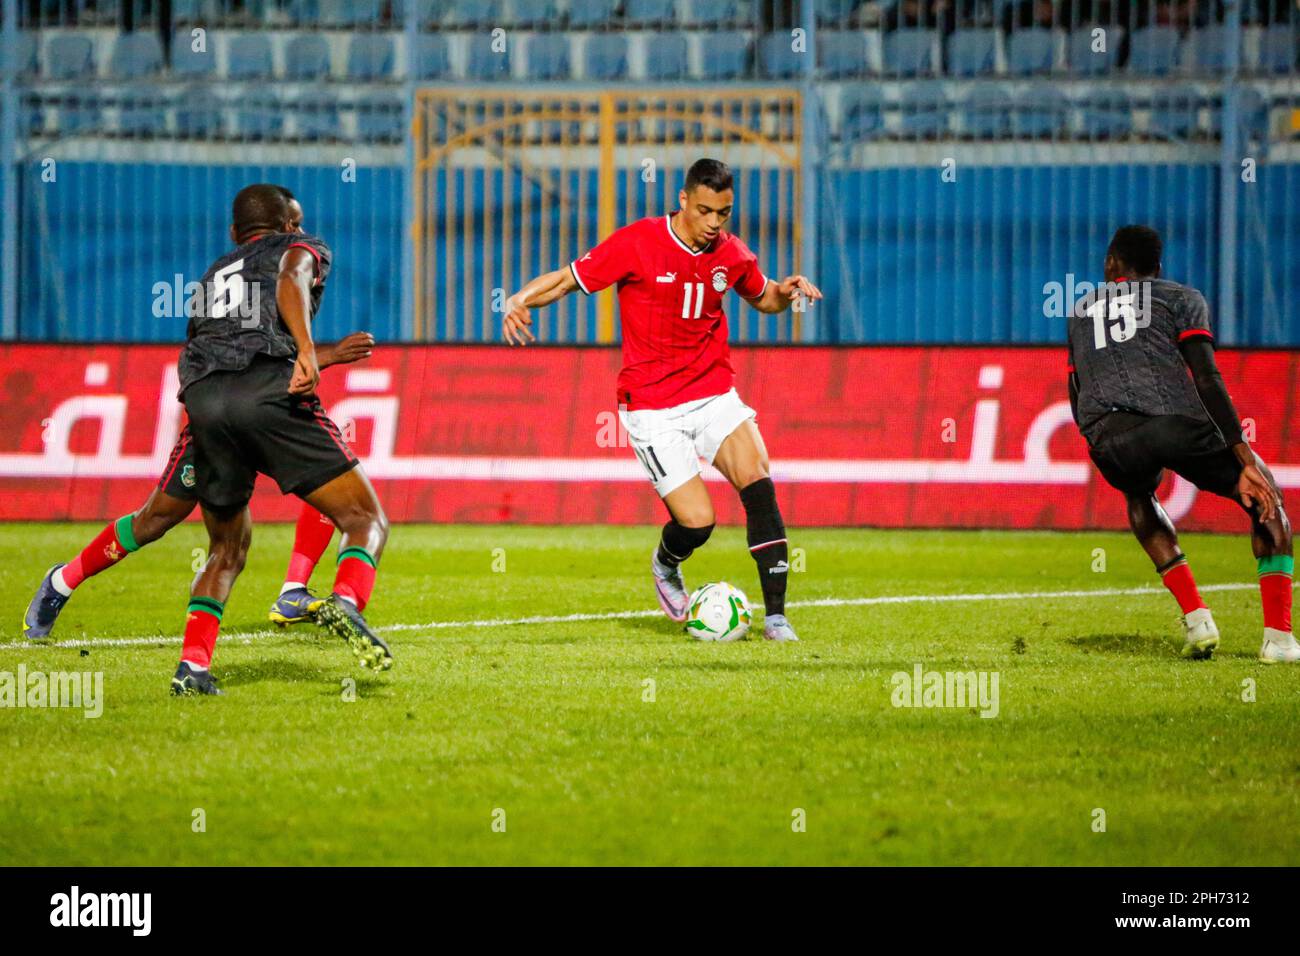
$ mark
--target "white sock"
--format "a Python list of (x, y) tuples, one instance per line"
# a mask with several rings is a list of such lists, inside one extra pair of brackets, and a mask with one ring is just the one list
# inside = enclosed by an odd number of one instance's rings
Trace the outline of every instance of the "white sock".
[(51, 577), (51, 583), (55, 590), (62, 596), (67, 597), (71, 595), (74, 589), (66, 584), (63, 575), (63, 569), (61, 566)]
[(280, 592), (281, 595), (292, 590), (301, 589), (306, 589), (306, 583), (298, 582), (288, 581), (290, 582), (285, 582)]
[(208, 668), (205, 666), (201, 666), (191, 662), (182, 659), (182, 663), (187, 664), (193, 671), (200, 672), (207, 672)]
[(351, 605), (354, 609), (358, 607), (355, 601), (343, 594), (338, 594), (338, 596), (341, 600), (345, 601)]

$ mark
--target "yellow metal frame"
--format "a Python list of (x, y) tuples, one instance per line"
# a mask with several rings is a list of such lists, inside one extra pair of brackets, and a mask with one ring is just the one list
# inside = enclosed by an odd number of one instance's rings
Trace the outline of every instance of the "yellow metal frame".
[[(778, 235), (768, 236), (767, 189), (762, 187), (757, 201), (760, 225), (757, 246), (799, 269), (802, 150), (801, 96), (797, 88), (729, 88), (704, 95), (680, 89), (612, 91), (540, 91), (528, 89), (478, 89), (423, 88), (416, 91), (413, 131), (415, 146), (412, 237), (415, 252), (413, 329), (416, 339), (426, 339), (431, 331), (425, 285), (433, 225), (426, 220), (427, 179), (448, 166), (448, 159), (459, 149), (482, 148), (510, 156), (513, 167), (540, 175), (542, 165), (526, 161), (529, 148), (556, 150), (555, 143), (536, 144), (500, 134), (535, 123), (596, 123), (596, 135), (569, 139), (567, 126), (562, 127), (558, 149), (593, 148), (597, 151), (597, 239), (603, 239), (616, 229), (617, 149), (641, 146), (688, 148), (690, 144), (628, 135), (619, 143), (620, 123), (632, 134), (646, 120), (688, 122), (722, 135), (722, 141), (706, 139), (699, 145), (717, 150), (740, 145), (761, 148), (778, 169), (777, 203)], [(452, 255), (458, 236), (462, 247), (474, 244), (478, 227), (459, 202), (443, 218), (443, 239), (448, 255), (444, 289), (444, 309), (453, 310)], [(614, 294), (609, 288), (599, 294), (597, 305), (597, 340), (605, 344), (614, 340)], [(437, 110), (458, 114), (462, 130), (440, 144), (427, 142), (432, 118)], [(759, 121), (775, 116), (777, 136), (766, 135), (749, 123), (754, 103), (764, 112)], [(559, 219), (560, 252), (568, 250), (568, 215)], [(514, 225), (507, 216), (501, 225), (504, 248), (510, 249)], [(492, 200), (489, 194), (484, 203), (483, 241), (485, 251), (489, 240), (487, 209)], [(526, 263), (531, 249), (530, 230), (519, 231)], [(567, 177), (560, 177), (558, 204), (567, 200)], [(509, 112), (486, 119), (486, 107), (500, 105)], [(542, 258), (549, 252), (550, 229), (542, 229)], [(543, 222), (549, 210), (549, 195), (543, 190), (540, 199)], [(790, 337), (798, 339), (799, 315), (792, 314)], [(503, 201), (510, 203), (511, 176), (505, 176)], [(578, 244), (584, 244), (584, 217), (578, 216)], [(788, 173), (792, 201), (787, 209), (784, 175)], [(742, 123), (727, 118), (739, 105)], [(630, 217), (633, 200), (629, 191), (626, 212)], [(485, 189), (492, 190), (492, 176), (485, 176)], [(485, 334), (492, 319), (483, 318)], [(527, 210), (530, 191), (522, 195)]]

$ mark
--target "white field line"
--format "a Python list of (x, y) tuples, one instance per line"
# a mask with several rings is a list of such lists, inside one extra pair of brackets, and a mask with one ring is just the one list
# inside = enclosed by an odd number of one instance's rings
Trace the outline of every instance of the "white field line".
[[(1123, 588), (1025, 592), (1002, 592), (967, 594), (895, 595), (852, 598), (827, 598), (788, 602), (789, 608), (830, 607), (998, 601), (1040, 600), (1150, 595), (1167, 593), (1163, 587)], [(377, 628), (382, 633), (514, 626), (650, 618), (662, 615), (662, 610), (631, 611), (550, 616), (534, 616), (506, 619), (463, 621), (436, 621), (423, 624), (398, 624)], [(0, 650), (40, 647), (72, 648), (89, 647), (118, 647), (181, 644), (181, 637), (157, 635), (152, 637), (100, 638), (48, 642), (17, 641), (0, 644)], [(1256, 588), (1258, 584), (1241, 582), (1200, 586), (1199, 590), (1206, 592), (1247, 590)], [(259, 639), (286, 633), (281, 630), (268, 629), (260, 631), (229, 634), (225, 640)]]

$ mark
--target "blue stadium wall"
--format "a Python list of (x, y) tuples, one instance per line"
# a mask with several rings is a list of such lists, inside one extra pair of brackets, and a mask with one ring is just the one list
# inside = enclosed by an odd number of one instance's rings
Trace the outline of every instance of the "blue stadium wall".
[[(828, 170), (823, 181), (817, 278), (828, 295), (817, 330), (819, 342), (1048, 343), (1060, 341), (1061, 320), (1044, 313), (1044, 283), (1096, 279), (1108, 234), (1122, 222), (1149, 221), (1166, 235), (1166, 275), (1199, 286), (1216, 305), (1219, 267), (1216, 208), (1218, 169), (1213, 165), (1110, 166), (963, 167), (956, 182), (937, 185), (937, 169)], [(309, 231), (323, 236), (335, 250), (335, 263), (317, 331), (323, 341), (365, 327), (382, 340), (400, 340), (409, 324), (400, 317), (401, 171), (397, 167), (359, 169), (357, 182), (341, 186), (337, 167), (208, 167), (67, 162), (59, 164), (60, 189), (41, 182), (39, 167), (26, 167), (21, 216), (25, 264), (20, 284), (19, 337), (31, 341), (181, 341), (184, 318), (154, 316), (155, 284), (179, 274), (192, 281), (227, 247), (228, 200), (243, 184), (258, 180), (285, 181), (306, 201)], [(1252, 202), (1252, 195), (1300, 195), (1300, 164), (1267, 164), (1258, 168), (1259, 183), (1242, 199), (1239, 271), (1239, 327), (1229, 344), (1300, 346), (1300, 206)], [(471, 276), (495, 268), (501, 249), (457, 250)], [(594, 336), (594, 304), (590, 304), (567, 340), (590, 341)], [(477, 338), (480, 331), (450, 328), (435, 319), (435, 339)], [(481, 211), (481, 189), (474, 188), (471, 208)], [(590, 209), (586, 234), (595, 235), (595, 210)], [(347, 188), (347, 203), (316, 199), (335, 196)], [(99, 197), (129, 197), (129, 202), (101, 202)], [(755, 339), (756, 328), (732, 331)]]

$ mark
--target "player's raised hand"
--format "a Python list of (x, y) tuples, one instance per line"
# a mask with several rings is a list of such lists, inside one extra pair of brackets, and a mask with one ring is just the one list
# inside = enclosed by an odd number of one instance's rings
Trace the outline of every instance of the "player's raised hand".
[(373, 337), (369, 332), (354, 332), (345, 337), (334, 346), (334, 360), (336, 364), (348, 364), (371, 357), (375, 341)]
[(295, 395), (310, 394), (314, 392), (319, 381), (320, 374), (314, 350), (300, 351), (294, 365), (294, 370), (288, 388), (288, 392)]
[(505, 340), (512, 345), (526, 345), (531, 341), (537, 341), (531, 329), (532, 319), (529, 310), (517, 296), (511, 296), (506, 302), (506, 308), (503, 320), (503, 332)]
[(800, 294), (810, 300), (819, 300), (823, 298), (822, 292), (803, 275), (792, 275), (777, 283), (778, 289), (782, 296), (788, 300), (792, 301)]
[(1259, 521), (1269, 521), (1274, 518), (1281, 503), (1279, 493), (1271, 481), (1264, 475), (1256, 464), (1246, 464), (1239, 477), (1236, 490), (1243, 503), (1248, 507), (1255, 506), (1258, 510)]

